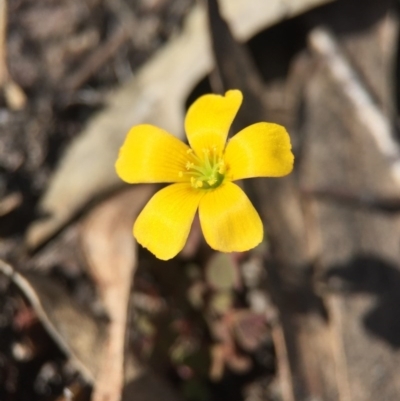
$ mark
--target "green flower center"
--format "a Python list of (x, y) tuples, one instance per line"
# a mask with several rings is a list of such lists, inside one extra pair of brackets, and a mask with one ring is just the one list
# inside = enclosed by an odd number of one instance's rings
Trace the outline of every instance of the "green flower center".
[(222, 158), (218, 155), (215, 147), (208, 149), (203, 149), (203, 158), (198, 157), (191, 148), (188, 151), (189, 158), (185, 166), (186, 171), (178, 173), (180, 176), (189, 175), (191, 184), (195, 189), (213, 189), (218, 187), (223, 182), (225, 175), (225, 164)]

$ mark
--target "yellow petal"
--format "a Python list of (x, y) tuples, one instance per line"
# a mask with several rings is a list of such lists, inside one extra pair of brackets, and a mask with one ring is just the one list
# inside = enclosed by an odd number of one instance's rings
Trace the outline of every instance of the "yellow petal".
[(225, 96), (210, 94), (205, 95), (199, 98), (192, 104), (188, 110), (185, 121), (185, 128), (189, 143), (192, 148), (200, 158), (204, 149), (210, 149), (214, 147), (220, 152), (224, 149), (228, 133), (233, 120), (242, 102), (242, 93), (238, 90), (231, 90), (226, 92)]
[(185, 171), (185, 164), (187, 161), (187, 156), (188, 146), (169, 133), (157, 127), (150, 125), (144, 124), (133, 127), (128, 133), (124, 143), (121, 148), (115, 166), (118, 176), (124, 181), (130, 183), (148, 183), (179, 182), (188, 181), (187, 176), (180, 177), (179, 172)]
[(284, 127), (276, 124), (261, 122), (247, 127), (234, 136), (227, 144), (224, 158), (227, 169), (227, 177), (232, 180), (254, 177), (279, 177), (289, 174), (293, 168), (294, 157), (291, 148), (290, 138)]
[(207, 192), (201, 200), (199, 207), (199, 214), (201, 226), (207, 243), (214, 249), (224, 252), (243, 251), (249, 250), (257, 245), (262, 241), (263, 235), (263, 228), (261, 220), (257, 212), (244, 192), (235, 184), (230, 182), (226, 182), (214, 190)]
[(193, 189), (190, 184), (182, 183), (178, 183), (167, 186), (155, 194), (150, 200), (138, 217), (134, 225), (133, 233), (138, 242), (160, 259), (165, 260), (171, 259), (181, 251), (185, 244), (197, 209), (204, 192)]

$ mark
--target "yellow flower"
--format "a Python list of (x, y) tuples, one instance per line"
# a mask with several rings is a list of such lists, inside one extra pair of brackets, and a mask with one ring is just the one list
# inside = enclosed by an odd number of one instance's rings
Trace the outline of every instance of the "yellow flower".
[(196, 100), (188, 110), (185, 121), (185, 129), (190, 147), (172, 135), (157, 127), (144, 124), (131, 128), (120, 151), (116, 166), (116, 171), (120, 178), (129, 183), (173, 183), (155, 194), (145, 207), (134, 224), (133, 233), (138, 242), (161, 259), (166, 260), (174, 257), (184, 246), (197, 210), (205, 239), (212, 248), (223, 252), (244, 251), (253, 248), (261, 242), (263, 237), (263, 227), (259, 215), (241, 188), (232, 181), (254, 177), (279, 177), (289, 174), (293, 167), (294, 157), (292, 153), (289, 135), (283, 127), (276, 124), (262, 122), (246, 127), (226, 143), (229, 129), (242, 101), (242, 93), (238, 90), (230, 90), (223, 96), (212, 94), (205, 95)]

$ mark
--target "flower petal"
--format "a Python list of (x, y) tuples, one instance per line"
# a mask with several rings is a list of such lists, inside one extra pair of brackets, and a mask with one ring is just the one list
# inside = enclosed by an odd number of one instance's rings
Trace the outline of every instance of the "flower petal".
[(218, 152), (222, 152), (224, 148), (228, 133), (233, 120), (242, 102), (242, 93), (238, 90), (231, 90), (226, 92), (225, 96), (213, 94), (208, 94), (200, 97), (189, 107), (185, 121), (185, 128), (189, 143), (192, 148), (200, 158), (204, 149), (209, 149), (216, 146)]
[(190, 231), (193, 220), (200, 201), (205, 192), (193, 189), (190, 184), (182, 183), (176, 183), (168, 186), (159, 191), (152, 197), (138, 217), (134, 225), (133, 233), (138, 242), (160, 259), (165, 260), (173, 258), (184, 246)]
[(206, 241), (212, 248), (222, 252), (245, 251), (254, 247), (262, 241), (263, 235), (263, 226), (260, 218), (257, 212), (244, 192), (235, 184), (230, 182), (226, 182), (214, 190), (206, 193), (200, 202), (199, 209), (200, 222)]
[(260, 122), (247, 127), (234, 136), (228, 143), (226, 147), (224, 159), (227, 167), (227, 177), (232, 180), (254, 177), (279, 177), (289, 174), (293, 168), (294, 157), (291, 148), (290, 138), (285, 128), (279, 125), (270, 123)]
[(126, 182), (131, 183), (151, 183), (174, 182), (181, 182), (188, 181), (188, 177), (179, 177), (179, 171), (185, 171), (185, 164), (187, 161), (187, 152), (190, 148), (177, 138), (165, 131), (157, 127), (146, 124), (133, 127), (128, 133), (124, 143), (120, 149), (118, 158), (115, 165), (116, 171), (119, 177)]

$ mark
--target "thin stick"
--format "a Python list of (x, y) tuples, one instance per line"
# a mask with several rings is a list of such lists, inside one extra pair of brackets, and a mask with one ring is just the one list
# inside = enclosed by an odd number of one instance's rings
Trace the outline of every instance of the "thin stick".
[(114, 33), (103, 45), (92, 53), (77, 71), (66, 81), (64, 86), (66, 90), (72, 92), (77, 90), (93, 76), (107, 61), (111, 59), (121, 46), (130, 39), (129, 33), (125, 29), (121, 28)]
[(327, 29), (323, 27), (318, 27), (310, 32), (308, 39), (311, 50), (318, 56), (324, 60), (326, 67), (334, 80), (341, 89), (353, 106), (354, 115), (364, 127), (366, 132), (373, 138), (379, 150), (383, 155), (389, 164), (391, 176), (396, 183), (400, 185), (400, 149), (392, 134), (392, 128), (389, 120), (375, 103), (372, 96), (365, 88), (355, 71), (340, 50), (334, 35)]
[(9, 108), (13, 110), (18, 110), (22, 109), (25, 105), (27, 100), (25, 95), (21, 88), (13, 81), (9, 73), (6, 62), (7, 55), (6, 46), (6, 38), (7, 16), (7, 0), (0, 0), (0, 89), (3, 89), (6, 101)]
[(0, 87), (2, 87), (8, 78), (8, 72), (5, 61), (6, 59), (6, 45), (5, 47), (6, 40), (6, 36), (7, 14), (7, 4), (6, 0), (0, 0)]

